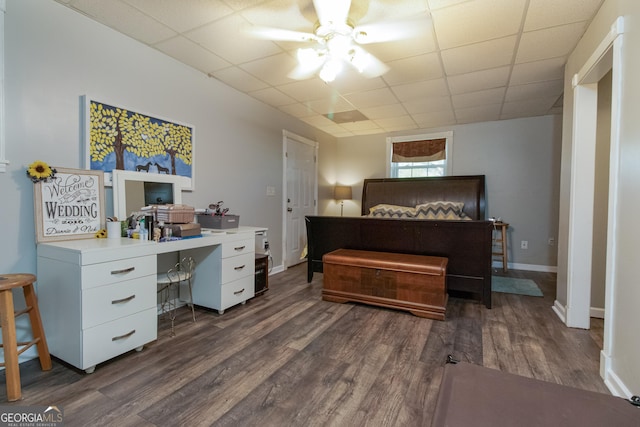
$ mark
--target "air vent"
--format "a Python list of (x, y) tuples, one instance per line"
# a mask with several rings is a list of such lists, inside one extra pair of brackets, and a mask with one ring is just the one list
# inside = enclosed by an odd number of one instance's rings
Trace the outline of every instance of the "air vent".
[(340, 112), (325, 114), (324, 116), (338, 124), (354, 122), (369, 120), (366, 116), (359, 111), (355, 110), (351, 110), (353, 111), (348, 111)]

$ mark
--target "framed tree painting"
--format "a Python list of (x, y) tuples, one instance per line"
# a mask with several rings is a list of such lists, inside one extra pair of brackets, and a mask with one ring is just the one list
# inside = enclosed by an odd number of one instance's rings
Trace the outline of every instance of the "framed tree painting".
[(34, 184), (34, 200), (36, 239), (36, 243), (63, 240), (94, 238), (96, 233), (105, 226), (104, 183), (102, 171), (95, 171), (76, 169), (56, 168), (56, 175), (48, 181), (41, 181)]
[(194, 130), (193, 126), (144, 114), (116, 105), (95, 100), (87, 96), (83, 96), (83, 120), (85, 144), (85, 160), (87, 169), (104, 171), (105, 185), (112, 186), (112, 170), (121, 170), (155, 174), (169, 174), (179, 177), (180, 185), (184, 190), (194, 190)]

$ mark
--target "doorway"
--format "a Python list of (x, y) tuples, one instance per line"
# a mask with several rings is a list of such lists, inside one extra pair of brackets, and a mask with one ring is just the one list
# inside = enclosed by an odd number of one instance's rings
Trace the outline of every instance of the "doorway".
[(283, 204), (284, 213), (283, 218), (284, 237), (283, 242), (284, 265), (285, 269), (305, 261), (302, 255), (306, 248), (306, 229), (305, 216), (317, 214), (317, 152), (318, 146), (317, 142), (308, 139), (283, 130), (284, 181)]
[[(617, 216), (617, 195), (618, 181), (617, 176), (619, 153), (619, 106), (621, 90), (621, 55), (623, 36), (623, 18), (619, 17), (609, 32), (573, 79), (574, 92), (573, 125), (567, 259), (567, 289), (566, 326), (586, 329), (590, 329), (590, 315), (594, 252), (594, 235), (601, 230), (594, 227), (598, 219), (594, 208), (598, 195), (604, 192), (607, 206), (606, 216), (598, 227), (604, 227), (606, 246), (604, 258), (597, 260), (604, 269), (604, 313), (603, 346), (601, 353), (601, 376), (606, 380), (611, 363), (610, 345), (613, 334), (612, 310), (615, 284), (615, 220)], [(611, 76), (610, 125), (608, 153), (597, 155), (598, 91), (599, 85), (609, 72)], [(606, 189), (598, 189), (595, 183), (597, 175), (596, 162), (608, 161), (608, 183)]]

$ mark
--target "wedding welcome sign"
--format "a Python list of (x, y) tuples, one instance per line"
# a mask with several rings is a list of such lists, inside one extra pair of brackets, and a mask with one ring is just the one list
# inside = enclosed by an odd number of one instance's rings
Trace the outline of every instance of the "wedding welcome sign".
[(89, 238), (94, 238), (96, 232), (103, 228), (105, 223), (104, 204), (104, 190), (103, 171), (94, 171), (74, 169), (56, 168), (57, 172), (51, 180), (38, 182), (34, 187), (34, 197), (36, 232), (36, 242), (41, 242)]

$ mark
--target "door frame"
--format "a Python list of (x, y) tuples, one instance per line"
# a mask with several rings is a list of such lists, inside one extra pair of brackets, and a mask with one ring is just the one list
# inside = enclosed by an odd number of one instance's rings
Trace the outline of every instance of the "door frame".
[(600, 373), (609, 389), (616, 394), (621, 391), (611, 368), (614, 319), (613, 311), (616, 282), (616, 221), (618, 217), (618, 169), (620, 149), (620, 106), (622, 90), (622, 53), (624, 26), (623, 17), (618, 17), (609, 31), (579, 71), (573, 76), (574, 100), (572, 150), (569, 213), (567, 283), (567, 300), (565, 322), (567, 326), (588, 329), (590, 325), (591, 262), (593, 226), (591, 222), (593, 212), (594, 186), (584, 184), (593, 180), (595, 164), (595, 134), (594, 130), (597, 113), (597, 83), (608, 71), (612, 70), (611, 107), (611, 131), (610, 135), (608, 212), (607, 229), (604, 340), (600, 358)]
[(282, 152), (283, 163), (282, 184), (282, 227), (283, 232), (282, 245), (282, 252), (283, 256), (282, 263), (284, 270), (288, 269), (287, 260), (287, 256), (288, 252), (287, 248), (288, 224), (288, 217), (285, 213), (287, 208), (287, 173), (288, 169), (287, 148), (287, 143), (288, 139), (311, 146), (314, 148), (314, 201), (314, 215), (317, 215), (318, 209), (318, 166), (317, 162), (318, 156), (318, 142), (312, 140), (283, 129), (282, 134), (283, 147)]

